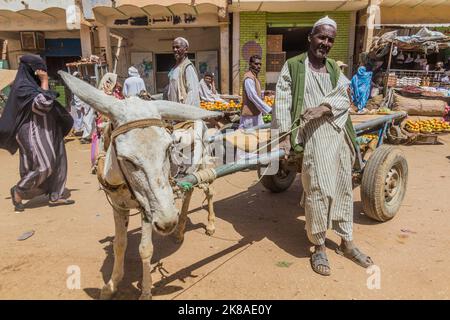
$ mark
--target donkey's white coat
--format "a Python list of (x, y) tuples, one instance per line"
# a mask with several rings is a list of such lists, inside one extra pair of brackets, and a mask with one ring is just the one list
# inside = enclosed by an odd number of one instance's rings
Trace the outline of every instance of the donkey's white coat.
[[(152, 235), (153, 229), (162, 234), (168, 234), (174, 231), (179, 219), (179, 212), (176, 207), (172, 188), (169, 181), (170, 169), (169, 148), (173, 142), (171, 135), (164, 128), (156, 126), (133, 129), (118, 136), (115, 140), (115, 150), (122, 169), (135, 197), (135, 201), (127, 188), (123, 188), (111, 194), (115, 223), (114, 253), (115, 257), (112, 276), (108, 283), (102, 288), (101, 299), (109, 298), (116, 292), (118, 283), (122, 280), (123, 276), (124, 255), (127, 243), (127, 231), (129, 210), (135, 208), (143, 208), (142, 221), (142, 235), (139, 250), (143, 266), (142, 293), (140, 299), (150, 299), (152, 285), (150, 260), (153, 252)], [(208, 111), (195, 107), (167, 101), (145, 101), (136, 97), (132, 97), (122, 100), (112, 97), (63, 71), (58, 71), (60, 75), (72, 92), (96, 110), (110, 118), (115, 128), (135, 120), (148, 119), (181, 120), (197, 120), (221, 115), (221, 113)], [(187, 192), (184, 202), (177, 235), (178, 239), (182, 241), (187, 211), (191, 192)], [(205, 189), (210, 209), (212, 209), (211, 193)], [(214, 222), (212, 217), (208, 227)]]

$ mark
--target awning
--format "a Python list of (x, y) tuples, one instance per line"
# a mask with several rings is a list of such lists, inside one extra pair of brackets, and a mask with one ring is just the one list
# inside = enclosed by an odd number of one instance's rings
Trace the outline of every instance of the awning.
[(436, 24), (431, 23), (429, 24), (376, 24), (373, 26), (378, 27), (393, 27), (412, 28), (416, 28), (425, 27), (429, 28), (438, 27), (450, 27), (450, 23), (434, 23)]
[(367, 7), (369, 0), (349, 0), (345, 1), (339, 0), (306, 0), (302, 1), (294, 0), (271, 1), (251, 0), (240, 0), (238, 1), (232, 1), (233, 3), (229, 7), (229, 11), (235, 12), (240, 11), (271, 12), (306, 12), (329, 11), (355, 11)]
[(384, 7), (396, 7), (403, 6), (413, 8), (420, 6), (434, 7), (439, 6), (443, 6), (450, 5), (450, 0), (381, 0), (381, 6)]
[[(28, 0), (24, 1), (16, 0), (10, 1), (2, 1), (0, 8), (0, 30), (5, 31), (56, 30), (73, 29), (70, 21), (74, 16), (66, 13), (77, 10), (75, 0), (56, 0), (36, 1)], [(42, 29), (38, 27), (42, 25)]]
[[(197, 15), (211, 13), (218, 14), (219, 10), (225, 10), (227, 6), (227, 0), (116, 0), (114, 6), (112, 1), (98, 0), (91, 0), (90, 5), (91, 9), (96, 15), (99, 14), (104, 17), (118, 17), (147, 16), (163, 16), (187, 14)], [(84, 13), (86, 19), (95, 19), (86, 9)], [(89, 3), (89, 0), (84, 1)]]

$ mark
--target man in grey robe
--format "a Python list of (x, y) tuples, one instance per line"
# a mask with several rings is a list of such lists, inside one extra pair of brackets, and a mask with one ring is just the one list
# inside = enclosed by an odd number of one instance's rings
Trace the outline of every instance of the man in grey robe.
[[(305, 209), (305, 226), (309, 240), (314, 244), (315, 249), (311, 256), (311, 265), (314, 271), (322, 275), (330, 275), (330, 268), (326, 253), (325, 241), (327, 229), (333, 229), (341, 238), (341, 243), (336, 252), (364, 267), (372, 266), (373, 260), (358, 249), (353, 242), (353, 220), (352, 163), (354, 159), (354, 149), (346, 128), (350, 103), (348, 92), (349, 81), (340, 71), (335, 61), (327, 58), (336, 37), (337, 25), (332, 19), (325, 17), (316, 22), (308, 39), (310, 43), (308, 52), (288, 60), (283, 67), (276, 86), (276, 103), (273, 113), (273, 125), (280, 130), (280, 136), (285, 138), (279, 143), (288, 153), (291, 149), (291, 141), (295, 141), (294, 151), (298, 146), (303, 146), (302, 181), (304, 192), (301, 202)], [(302, 112), (299, 119), (292, 119), (292, 109), (301, 107)], [(295, 127), (299, 127), (298, 136), (290, 137), (290, 132), (295, 131)], [(303, 96), (299, 85), (292, 85), (304, 81)], [(301, 67), (305, 72), (298, 72)], [(336, 80), (334, 88), (332, 79)], [(293, 74), (290, 70), (297, 70)]]

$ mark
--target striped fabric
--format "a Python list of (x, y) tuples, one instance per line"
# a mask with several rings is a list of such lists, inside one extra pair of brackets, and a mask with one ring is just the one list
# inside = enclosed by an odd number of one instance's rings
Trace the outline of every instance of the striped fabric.
[(33, 100), (31, 119), (20, 128), (16, 136), (16, 140), (18, 141), (20, 157), (20, 174), (21, 178), (16, 187), (16, 190), (22, 199), (30, 199), (42, 194), (48, 194), (51, 201), (55, 201), (62, 197), (65, 187), (67, 172), (67, 164), (66, 153), (62, 133), (55, 120), (49, 113), (53, 104), (53, 100), (47, 100), (41, 93)]
[[(308, 66), (307, 58), (305, 62), (306, 70), (304, 103), (303, 112), (309, 108), (313, 108), (325, 103), (331, 105), (333, 117), (315, 119), (307, 123), (301, 121), (298, 140), (303, 142), (305, 148), (303, 157), (302, 172), (302, 182), (304, 190), (304, 201), (307, 236), (314, 245), (324, 245), (326, 229), (333, 229), (339, 236), (348, 241), (352, 240), (353, 206), (351, 171), (354, 153), (344, 128), (350, 104), (347, 89), (349, 82), (347, 78), (341, 74), (335, 89), (332, 88), (329, 74), (314, 72)], [(274, 110), (274, 124), (283, 132), (289, 131), (291, 126), (290, 111), (292, 101), (291, 86), (291, 77), (286, 63), (282, 70), (277, 84), (276, 99), (276, 106)]]

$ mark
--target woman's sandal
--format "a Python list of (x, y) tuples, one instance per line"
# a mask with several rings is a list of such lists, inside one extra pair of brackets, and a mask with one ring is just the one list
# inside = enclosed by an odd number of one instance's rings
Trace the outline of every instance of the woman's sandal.
[(15, 195), (16, 191), (15, 190), (15, 186), (10, 189), (10, 190), (12, 202), (15, 208), (15, 211), (18, 212), (23, 212), (25, 208), (25, 207), (22, 202), (17, 202), (15, 199)]
[(59, 199), (55, 201), (49, 201), (49, 205), (50, 207), (64, 205), (70, 205), (75, 203), (75, 201), (70, 199)]
[(374, 264), (374, 263), (371, 258), (363, 253), (356, 247), (353, 248), (349, 250), (344, 250), (340, 245), (337, 249), (336, 247), (336, 253), (347, 258), (351, 260), (357, 264), (365, 268), (366, 268)]
[[(311, 265), (313, 270), (317, 273), (324, 276), (328, 276), (331, 274), (330, 269), (329, 263), (325, 252), (319, 251), (315, 251), (311, 256)], [(327, 270), (322, 270), (318, 267), (320, 266), (324, 266), (325, 267), (329, 269)]]

